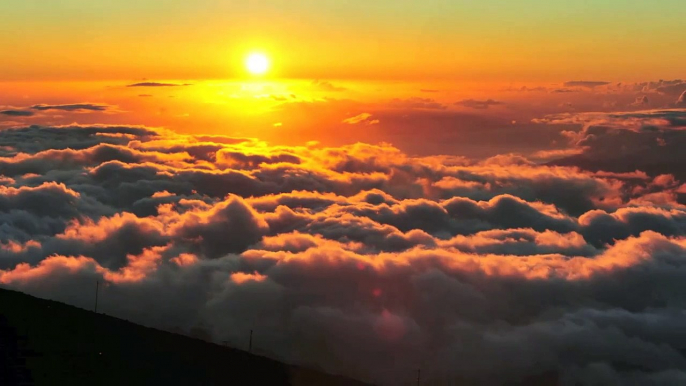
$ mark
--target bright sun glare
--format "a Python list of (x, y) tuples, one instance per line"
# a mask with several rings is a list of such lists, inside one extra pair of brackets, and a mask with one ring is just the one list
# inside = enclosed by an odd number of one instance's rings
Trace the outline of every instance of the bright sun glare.
[(248, 71), (252, 74), (257, 75), (261, 75), (267, 72), (269, 65), (269, 61), (265, 54), (258, 53), (253, 53), (248, 56), (246, 60), (246, 67)]

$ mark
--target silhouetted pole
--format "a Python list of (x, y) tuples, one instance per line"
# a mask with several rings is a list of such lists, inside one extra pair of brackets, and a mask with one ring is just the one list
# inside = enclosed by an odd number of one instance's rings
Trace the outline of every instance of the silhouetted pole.
[(420, 386), (421, 380), (421, 369), (418, 369), (417, 376), (417, 385)]
[(252, 352), (252, 339), (253, 331), (251, 328), (250, 332), (249, 343), (249, 352)]
[(97, 281), (96, 282), (95, 300), (95, 303), (94, 312), (97, 313), (98, 299), (99, 284), (99, 280)]

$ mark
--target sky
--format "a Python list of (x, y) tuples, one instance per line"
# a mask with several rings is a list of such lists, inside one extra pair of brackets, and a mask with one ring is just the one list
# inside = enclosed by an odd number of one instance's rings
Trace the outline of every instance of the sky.
[(0, 71), (3, 80), (30, 79), (71, 80), (134, 79), (139, 77), (224, 79), (237, 76), (243, 51), (260, 47), (274, 54), (280, 75), (288, 78), (371, 79), (474, 79), (480, 81), (553, 81), (568, 78), (601, 78), (613, 81), (638, 80), (679, 77), (686, 54), (678, 48), (686, 42), (680, 25), (686, 14), (686, 5), (677, 0), (640, 1), (592, 0), (573, 2), (530, 0), (514, 2), (502, 0), (470, 1), (431, 0), (425, 1), (273, 1), (165, 0), (101, 2), (84, 0), (45, 1), (35, 0), (4, 0), (2, 6), (0, 47), (4, 53)]
[[(141, 324), (240, 347), (251, 330), (257, 353), (382, 385), (416, 384), (416, 368), (431, 384), (676, 385), (686, 384), (686, 287), (686, 60), (683, 1), (436, 1), (230, 1), (122, 0), (118, 2), (2, 0), (0, 10), (0, 286), (89, 309), (95, 281), (102, 283), (99, 304), (102, 312)], [(252, 54), (269, 63), (265, 73), (252, 72), (246, 63)]]

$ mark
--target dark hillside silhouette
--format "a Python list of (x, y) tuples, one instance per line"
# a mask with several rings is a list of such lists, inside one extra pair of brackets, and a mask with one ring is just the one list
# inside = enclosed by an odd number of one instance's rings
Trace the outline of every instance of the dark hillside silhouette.
[(0, 289), (0, 385), (195, 385), (363, 385), (357, 381), (279, 362), (242, 351), (168, 332), (145, 327), (106, 315), (95, 313), (61, 303), (37, 298), (18, 292)]

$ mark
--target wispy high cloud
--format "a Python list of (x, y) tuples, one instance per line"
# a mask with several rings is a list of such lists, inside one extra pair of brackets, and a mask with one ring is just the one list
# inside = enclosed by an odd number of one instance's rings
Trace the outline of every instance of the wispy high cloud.
[(394, 108), (407, 109), (430, 110), (443, 110), (447, 109), (447, 106), (431, 98), (412, 97), (405, 99), (395, 98), (390, 102), (390, 106)]
[(582, 87), (593, 88), (595, 87), (609, 85), (610, 83), (611, 82), (603, 81), (568, 81), (564, 83), (565, 88), (566, 87)]
[(559, 89), (554, 89), (549, 92), (554, 93), (569, 93), (577, 92), (581, 91), (577, 89), (563, 88), (557, 88)]
[(187, 83), (179, 84), (175, 83), (153, 82), (138, 82), (140, 83), (135, 83), (127, 85), (126, 87), (172, 87), (189, 86), (192, 84)]
[(54, 110), (58, 110), (74, 112), (83, 111), (105, 111), (111, 108), (113, 106), (105, 104), (85, 103), (78, 103), (74, 104), (62, 104), (54, 105), (42, 104), (34, 105), (29, 108), (41, 111)]
[(312, 82), (312, 86), (316, 89), (320, 91), (337, 92), (346, 91), (347, 89), (348, 88), (337, 86), (336, 86), (330, 82), (321, 80), (315, 80)]
[(25, 110), (2, 110), (4, 111), (0, 111), (0, 114), (8, 116), (20, 117), (24, 117), (33, 116), (34, 114), (33, 112)]
[(457, 105), (462, 106), (474, 109), (487, 109), (492, 106), (496, 106), (505, 104), (503, 102), (491, 99), (483, 100), (467, 99), (460, 101), (454, 103)]
[(347, 118), (342, 121), (344, 123), (350, 124), (352, 125), (362, 123), (371, 124), (375, 124), (379, 123), (379, 121), (370, 119), (373, 115), (369, 113), (362, 113), (355, 116)]

